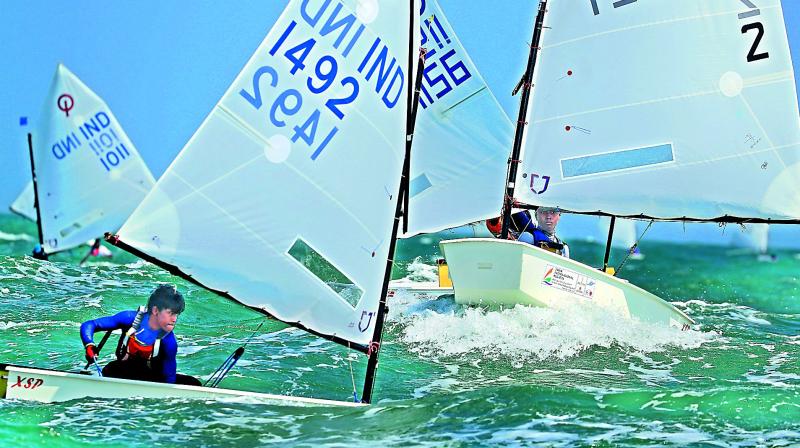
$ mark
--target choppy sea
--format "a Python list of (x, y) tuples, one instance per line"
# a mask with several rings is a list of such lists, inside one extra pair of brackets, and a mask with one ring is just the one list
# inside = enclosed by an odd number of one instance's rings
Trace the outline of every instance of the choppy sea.
[[(555, 310), (521, 307), (499, 310), (462, 307), (450, 297), (426, 300), (402, 294), (392, 298), (372, 407), (349, 409), (322, 407), (278, 407), (251, 400), (194, 400), (176, 399), (80, 400), (48, 405), (7, 400), (0, 400), (0, 437), (6, 446), (164, 446), (175, 444), (188, 447), (285, 445), (292, 446), (718, 446), (723, 447), (800, 446), (800, 259), (793, 251), (777, 251), (775, 262), (758, 261), (755, 255), (722, 247), (642, 242), (645, 259), (626, 262), (620, 276), (672, 302), (699, 323), (693, 330), (685, 331), (613, 318), (590, 309)], [(179, 372), (205, 378), (254, 332), (265, 318), (113, 248), (114, 258), (77, 267), (84, 250), (57, 255), (48, 263), (29, 258), (36, 226), (20, 218), (0, 214), (0, 362), (58, 369), (81, 369), (84, 360), (78, 332), (81, 321), (142, 305), (157, 282), (175, 282), (187, 298), (187, 309), (177, 324)], [(353, 385), (360, 394), (367, 357), (276, 322), (268, 320), (251, 340), (243, 358), (221, 385), (227, 388), (341, 400), (352, 399)], [(394, 278), (433, 281), (439, 252), (437, 236), (421, 236), (399, 242)], [(603, 259), (601, 245), (571, 240), (572, 257), (597, 266)], [(623, 250), (612, 253), (612, 264), (622, 262)]]

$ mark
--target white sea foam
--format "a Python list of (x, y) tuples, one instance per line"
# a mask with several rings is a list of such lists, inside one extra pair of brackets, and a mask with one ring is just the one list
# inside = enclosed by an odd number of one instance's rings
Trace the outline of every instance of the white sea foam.
[(27, 323), (17, 322), (13, 322), (9, 321), (5, 322), (0, 321), (0, 331), (4, 330), (8, 330), (17, 327), (25, 325), (29, 325)]
[(138, 260), (131, 263), (126, 264), (124, 265), (125, 267), (135, 269), (139, 269), (150, 264), (147, 261), (143, 260)]
[[(775, 387), (782, 388), (795, 388), (800, 382), (800, 374), (782, 372), (779, 370), (783, 365), (788, 363), (792, 368), (795, 360), (786, 352), (780, 352), (770, 357), (766, 366), (763, 367), (763, 372), (756, 372), (755, 367), (744, 376), (751, 382), (765, 384)], [(772, 352), (772, 350), (767, 351)]]
[(33, 237), (29, 235), (25, 234), (13, 234), (0, 231), (0, 240), (7, 241), (34, 241)]
[(578, 305), (561, 309), (538, 308), (522, 306), (497, 311), (457, 306), (451, 301), (443, 300), (451, 305), (432, 309), (435, 301), (427, 301), (427, 308), (420, 309), (408, 303), (404, 313), (398, 312), (403, 327), (401, 341), (411, 346), (411, 350), (423, 354), (452, 356), (472, 352), (479, 352), (490, 358), (498, 359), (507, 358), (517, 361), (551, 358), (566, 359), (577, 355), (593, 347), (621, 346), (630, 351), (643, 353), (663, 351), (670, 347), (692, 349), (714, 339), (718, 335), (693, 330), (683, 331), (661, 325), (645, 323), (616, 316), (590, 304)]
[(428, 264), (423, 261), (422, 257), (416, 257), (407, 267), (408, 275), (402, 280), (414, 282), (433, 282), (438, 280), (438, 273), (437, 266)]

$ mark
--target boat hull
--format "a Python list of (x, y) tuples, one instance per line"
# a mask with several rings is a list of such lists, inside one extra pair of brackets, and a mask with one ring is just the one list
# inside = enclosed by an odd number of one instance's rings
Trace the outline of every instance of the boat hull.
[(672, 305), (656, 296), (622, 279), (610, 275), (586, 265), (524, 243), (494, 239), (479, 238), (442, 241), (440, 246), (449, 267), (457, 303), (471, 304), (513, 306), (518, 304), (556, 308), (582, 302), (590, 302), (618, 315), (643, 321), (664, 324), (684, 329), (695, 322)]
[(101, 377), (82, 374), (9, 365), (0, 366), (0, 397), (8, 399), (15, 399), (47, 403), (60, 402), (84, 398), (124, 399), (129, 398), (171, 398), (207, 399), (248, 398), (267, 404), (297, 406), (361, 406), (365, 404), (279, 395), (195, 386), (170, 384)]
[(444, 295), (451, 295), (455, 293), (452, 287), (440, 287), (438, 282), (412, 282), (400, 280), (395, 280), (389, 282), (389, 294), (393, 296), (398, 293), (405, 293), (412, 294), (416, 297), (423, 299), (429, 298), (430, 299), (437, 298)]

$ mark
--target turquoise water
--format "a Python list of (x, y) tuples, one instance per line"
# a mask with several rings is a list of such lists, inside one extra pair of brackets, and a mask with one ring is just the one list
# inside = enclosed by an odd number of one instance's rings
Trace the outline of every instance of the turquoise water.
[[(375, 405), (360, 409), (276, 407), (255, 401), (162, 399), (82, 400), (49, 405), (0, 400), (0, 437), (10, 446), (146, 446), (179, 443), (183, 446), (333, 445), (438, 446), (536, 445), (541, 446), (787, 446), (800, 444), (800, 261), (793, 252), (779, 250), (776, 263), (757, 262), (755, 257), (719, 247), (672, 245), (642, 242), (645, 260), (627, 262), (621, 276), (665, 298), (699, 322), (697, 328), (686, 332), (617, 319), (590, 309), (555, 310), (526, 308), (491, 310), (460, 307), (449, 297), (431, 301), (400, 295), (392, 299), (375, 391)], [(31, 248), (36, 226), (17, 217), (0, 216), (0, 362), (59, 369), (79, 369), (84, 361), (77, 329), (83, 320), (139, 306), (158, 282), (175, 282), (184, 293), (188, 306), (177, 327), (180, 372), (206, 377), (257, 328), (264, 318), (117, 250), (112, 262), (101, 261), (77, 268), (80, 252), (57, 255), (48, 263), (22, 256)], [(341, 400), (352, 398), (351, 366), (359, 394), (366, 364), (364, 356), (269, 320), (252, 340), (242, 360), (222, 385), (228, 388)], [(438, 251), (436, 238), (424, 236), (400, 242), (394, 278), (433, 279)], [(571, 245), (574, 258), (597, 265), (603, 254), (599, 245), (574, 241)], [(623, 254), (614, 252), (612, 260), (618, 264)]]

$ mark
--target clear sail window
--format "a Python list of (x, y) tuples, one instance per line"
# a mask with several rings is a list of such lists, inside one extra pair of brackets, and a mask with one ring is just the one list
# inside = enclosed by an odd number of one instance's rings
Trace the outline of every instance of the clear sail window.
[(672, 144), (661, 145), (625, 150), (561, 160), (562, 171), (564, 179), (573, 177), (611, 172), (620, 170), (671, 162), (675, 160)]
[(297, 238), (287, 253), (296, 260), (329, 287), (337, 294), (355, 309), (363, 295), (364, 291), (352, 281), (323, 256), (300, 238)]
[(423, 173), (411, 180), (410, 185), (410, 197), (414, 197), (419, 194), (423, 192), (432, 186), (432, 184), (429, 179), (427, 175)]

